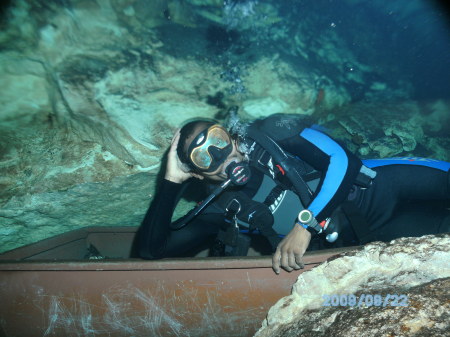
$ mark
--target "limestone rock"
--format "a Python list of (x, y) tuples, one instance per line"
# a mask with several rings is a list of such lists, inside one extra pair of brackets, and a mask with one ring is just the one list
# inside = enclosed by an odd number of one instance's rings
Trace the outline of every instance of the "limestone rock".
[[(328, 336), (345, 337), (351, 335), (364, 337), (369, 336), (445, 336), (449, 328), (448, 321), (449, 300), (448, 289), (450, 289), (450, 278), (444, 278), (411, 288), (407, 291), (396, 288), (388, 289), (390, 294), (402, 292), (408, 299), (408, 307), (379, 307), (375, 306), (360, 308), (328, 308), (320, 311), (314, 310), (306, 311), (304, 315), (309, 318), (287, 325), (270, 335), (275, 337), (280, 336), (286, 337), (303, 336)], [(388, 294), (384, 292), (380, 294), (385, 298)], [(361, 297), (361, 292), (356, 295)]]
[[(404, 155), (408, 156), (412, 155), (435, 158), (446, 161), (450, 160), (450, 153), (445, 145), (449, 129), (447, 125), (449, 120), (448, 114), (443, 112), (450, 110), (450, 103), (440, 100), (426, 104), (408, 100), (382, 103), (372, 102), (361, 102), (357, 104), (353, 104), (334, 111), (332, 118), (324, 122), (334, 132), (337, 138), (343, 138), (348, 140), (347, 145), (352, 151), (357, 152), (365, 158), (384, 158)], [(437, 142), (424, 135), (434, 133), (440, 136), (441, 141)]]
[[(218, 109), (205, 103), (207, 95), (212, 95), (221, 90), (219, 79), (213, 77), (213, 73), (197, 62), (175, 59), (167, 56), (163, 59), (137, 51), (136, 62), (143, 62), (130, 66), (125, 66), (117, 62), (110, 62), (109, 58), (97, 60), (103, 64), (115, 65), (107, 72), (94, 76), (81, 78), (75, 69), (89, 67), (89, 58), (78, 59), (76, 67), (65, 67), (61, 71), (60, 79), (58, 83), (62, 97), (70, 111), (61, 111), (58, 115), (64, 115), (78, 134), (84, 139), (100, 143), (117, 156), (130, 163), (153, 169), (158, 168), (160, 160), (174, 131), (187, 119), (195, 117), (213, 117)], [(149, 58), (150, 65), (144, 61), (145, 56)], [(116, 57), (123, 57), (123, 54), (116, 54)], [(155, 127), (162, 131), (155, 133)], [(83, 74), (90, 74), (87, 70)]]
[(340, 107), (349, 101), (349, 97), (346, 94), (345, 90), (341, 90), (325, 78), (317, 75), (313, 72), (308, 72), (295, 69), (288, 63), (279, 58), (279, 54), (271, 58), (264, 58), (247, 68), (247, 74), (243, 80), (248, 91), (247, 98), (243, 103), (243, 110), (250, 115), (250, 117), (257, 118), (280, 112), (286, 113), (311, 114), (318, 108), (329, 109)]
[[(401, 238), (388, 243), (376, 242), (367, 245), (360, 250), (348, 252), (332, 258), (313, 269), (302, 273), (293, 287), (292, 294), (282, 299), (270, 309), (261, 329), (254, 335), (258, 337), (271, 336), (347, 336), (351, 335), (364, 336), (444, 336), (449, 329), (450, 245), (450, 234), (435, 236), (427, 236), (416, 238)], [(324, 306), (326, 296), (336, 295), (339, 300), (328, 306)], [(399, 302), (386, 301), (387, 294), (398, 295)], [(349, 295), (355, 295), (355, 302), (345, 301), (350, 299)], [(366, 299), (371, 297), (373, 302)]]
[[(442, 100), (421, 104), (405, 100), (411, 87), (400, 81), (389, 81), (378, 74), (392, 70), (396, 79), (396, 66), (383, 67), (376, 59), (377, 71), (369, 66), (365, 57), (375, 58), (380, 54), (371, 52), (359, 55), (354, 51), (357, 45), (368, 46), (370, 35), (364, 31), (354, 47), (349, 48), (328, 20), (329, 5), (311, 1), (309, 6), (290, 6), (287, 14), (281, 2), (254, 0), (237, 1), (199, 0), (113, 0), (69, 1), (15, 0), (5, 9), (0, 32), (0, 104), (0, 220), (1, 250), (36, 241), (67, 230), (94, 224), (138, 224), (150, 200), (138, 202), (136, 198), (151, 193), (173, 133), (182, 122), (193, 117), (224, 118), (228, 107), (238, 105), (243, 118), (250, 119), (278, 112), (310, 114), (323, 118), (357, 153), (371, 157), (411, 154), (449, 160), (449, 102)], [(147, 172), (149, 181), (133, 184), (133, 191), (122, 187), (131, 195), (128, 204), (118, 197), (117, 181), (140, 180)], [(86, 191), (98, 187), (102, 195), (96, 199), (95, 193)], [(364, 103), (348, 105), (352, 100), (371, 99)], [(394, 97), (403, 101), (388, 104), (385, 99)], [(366, 26), (363, 15), (355, 17)], [(114, 205), (123, 212), (116, 217)], [(112, 198), (102, 198), (112, 192)]]
[[(147, 173), (140, 173), (128, 176), (117, 177), (108, 182), (91, 182), (77, 185), (66, 190), (45, 192), (12, 197), (0, 210), (0, 242), (1, 252), (40, 240), (49, 237), (49, 233), (56, 235), (85, 226), (138, 226), (141, 222), (154, 192), (155, 177)], [(128, 205), (134, 205), (132, 209)]]
[[(157, 52), (161, 45), (152, 31), (145, 30), (145, 36), (140, 35), (141, 23), (133, 28), (133, 35), (130, 27), (119, 14), (122, 9), (121, 1), (82, 2), (68, 8), (52, 2), (38, 10), (43, 5), (38, 1), (19, 1), (12, 6), (8, 24), (0, 34), (1, 41), (8, 44), (8, 50), (0, 54), (0, 84), (3, 88), (0, 100), (3, 108), (0, 114), (0, 184), (2, 188), (0, 203), (4, 203), (12, 196), (63, 190), (88, 182), (107, 182), (113, 177), (146, 171), (157, 171), (174, 131), (184, 120), (196, 116), (213, 117), (218, 109), (205, 103), (207, 96), (216, 94), (224, 86), (214, 70), (201, 63), (172, 57)], [(18, 42), (25, 39), (31, 43), (23, 45)], [(135, 1), (132, 6), (140, 6), (141, 1)]]
[(427, 132), (427, 134), (430, 133), (442, 135), (448, 135), (448, 130), (450, 130), (450, 115), (449, 111), (450, 107), (450, 102), (440, 99), (439, 100), (429, 101), (419, 103), (423, 118), (424, 127)]
[(397, 139), (389, 137), (382, 137), (370, 143), (370, 148), (377, 153), (376, 157), (383, 158), (395, 157), (397, 155), (403, 152), (403, 148), (401, 143)]
[(425, 137), (425, 138), (422, 144), (426, 148), (428, 152), (433, 153), (434, 153), (433, 157), (436, 158), (442, 158), (443, 160), (450, 161), (450, 138), (448, 137), (432, 137), (434, 138)]
[[(0, 55), (0, 72), (2, 75), (0, 78), (0, 86), (2, 89), (2, 93), (0, 97), (0, 103), (2, 107), (0, 114), (0, 120), (7, 123), (17, 119), (22, 119), (22, 121), (34, 119), (32, 118), (43, 111), (51, 111), (51, 103), (47, 91), (47, 81), (45, 77), (45, 71), (41, 63), (24, 57), (17, 53), (5, 53)], [(21, 100), (17, 100), (17, 93), (20, 93)]]

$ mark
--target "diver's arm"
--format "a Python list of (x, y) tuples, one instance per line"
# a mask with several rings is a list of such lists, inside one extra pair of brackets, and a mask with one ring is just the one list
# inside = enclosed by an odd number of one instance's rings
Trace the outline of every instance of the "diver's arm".
[(178, 200), (178, 197), (182, 190), (183, 185), (164, 179), (159, 187), (159, 191), (156, 195), (147, 211), (141, 226), (139, 234), (139, 250), (141, 258), (152, 259), (161, 258), (165, 256), (165, 251), (170, 232), (170, 225), (173, 212)]
[(167, 154), (167, 163), (165, 177), (158, 189), (158, 191), (147, 212), (141, 225), (139, 236), (139, 248), (140, 256), (144, 258), (151, 259), (161, 258), (165, 256), (165, 250), (170, 231), (169, 227), (174, 209), (179, 199), (184, 182), (192, 176), (188, 172), (183, 171), (181, 163), (177, 155), (176, 149), (179, 141), (180, 133), (178, 129), (172, 138), (171, 145)]
[(167, 154), (167, 165), (164, 179), (159, 187), (158, 191), (147, 212), (142, 223), (139, 234), (139, 248), (140, 256), (147, 259), (155, 259), (165, 257), (169, 254), (175, 254), (180, 250), (184, 247), (175, 247), (174, 243), (179, 241), (170, 239), (174, 236), (171, 232), (170, 225), (173, 212), (181, 194), (184, 182), (193, 177), (201, 179), (204, 178), (194, 173), (185, 171), (176, 151), (180, 135), (180, 130), (178, 129), (173, 136), (169, 150)]
[(174, 230), (170, 227), (178, 227), (179, 223), (184, 223), (188, 215), (186, 215), (171, 223), (173, 211), (182, 193), (184, 185), (174, 183), (165, 179), (160, 186), (160, 191), (152, 202), (150, 207), (147, 212), (142, 223), (139, 234), (139, 250), (141, 258), (150, 259), (158, 259), (168, 257), (179, 257), (188, 252), (201, 246), (209, 239), (216, 237), (220, 226), (224, 220), (222, 214), (206, 212), (199, 214), (186, 225), (180, 229)]
[(319, 131), (310, 128), (306, 128), (296, 136), (279, 141), (280, 145), (287, 151), (305, 161), (323, 174), (321, 181), (308, 208), (314, 215), (319, 222), (325, 220), (346, 198), (362, 165), (361, 160), (348, 151), (327, 135)]
[[(330, 216), (336, 207), (347, 198), (348, 193), (362, 165), (360, 160), (355, 156), (342, 147), (330, 137), (323, 133), (312, 129), (306, 128), (297, 136), (290, 137), (278, 142), (285, 150), (301, 159), (322, 173), (322, 179), (314, 194), (311, 202), (307, 207), (319, 222)], [(304, 228), (295, 224), (293, 228), (278, 246), (275, 254), (273, 255), (272, 264), (274, 271), (278, 274), (280, 271), (280, 266), (287, 271), (302, 268), (302, 257), (308, 246), (311, 239), (311, 234)]]

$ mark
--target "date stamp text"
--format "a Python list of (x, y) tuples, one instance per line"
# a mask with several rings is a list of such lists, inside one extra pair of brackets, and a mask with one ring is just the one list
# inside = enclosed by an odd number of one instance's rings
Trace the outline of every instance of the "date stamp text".
[(330, 295), (323, 295), (323, 306), (364, 307), (404, 307), (408, 306), (408, 296), (403, 294), (388, 294), (384, 295), (378, 294), (362, 294), (358, 295), (350, 294), (334, 294)]

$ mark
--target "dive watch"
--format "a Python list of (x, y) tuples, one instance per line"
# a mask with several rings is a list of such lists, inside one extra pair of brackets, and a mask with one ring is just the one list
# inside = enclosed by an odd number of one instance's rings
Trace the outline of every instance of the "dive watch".
[(330, 217), (323, 221), (319, 224), (313, 214), (310, 210), (305, 209), (299, 212), (298, 219), (298, 224), (309, 231), (312, 234), (319, 234), (323, 232), (327, 233), (326, 240), (331, 243), (335, 242), (339, 235), (337, 228), (333, 223), (332, 225)]
[(306, 209), (305, 209), (301, 211), (300, 212), (298, 216), (298, 224), (309, 231), (313, 234), (313, 233), (317, 234), (322, 232), (322, 228), (317, 221), (310, 210)]

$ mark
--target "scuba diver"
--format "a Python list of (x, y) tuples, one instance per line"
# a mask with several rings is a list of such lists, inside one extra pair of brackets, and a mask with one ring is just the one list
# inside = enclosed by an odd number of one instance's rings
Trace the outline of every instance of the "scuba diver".
[[(141, 258), (150, 259), (183, 256), (208, 242), (211, 256), (246, 256), (250, 243), (249, 233), (259, 232), (265, 238), (271, 254), (274, 271), (279, 275), (280, 267), (288, 271), (303, 268), (302, 257), (312, 242), (321, 247), (355, 246), (378, 240), (387, 241), (400, 237), (450, 232), (450, 163), (426, 158), (397, 158), (361, 160), (328, 134), (322, 127), (313, 124), (305, 117), (297, 115), (276, 114), (247, 124), (231, 123), (229, 130), (212, 120), (198, 120), (189, 122), (174, 134), (168, 154), (165, 175), (142, 223), (139, 234), (139, 250)], [(172, 222), (172, 215), (187, 182), (191, 177), (201, 180), (207, 191), (202, 202), (182, 218)]]

